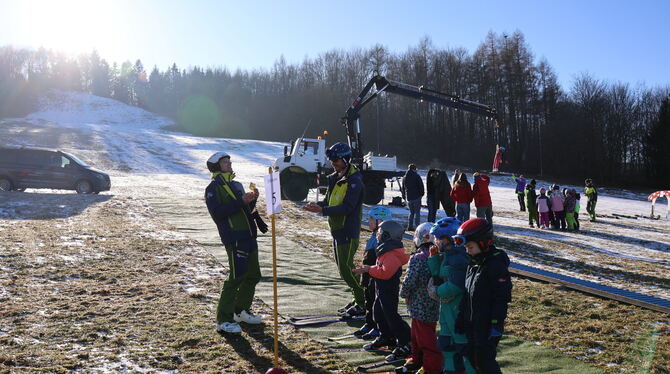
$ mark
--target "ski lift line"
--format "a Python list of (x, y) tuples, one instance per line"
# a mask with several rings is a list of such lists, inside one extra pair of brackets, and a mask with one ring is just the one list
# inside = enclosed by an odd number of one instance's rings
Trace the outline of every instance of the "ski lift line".
[[(557, 273), (530, 266), (517, 263), (510, 263), (510, 272), (517, 275), (532, 279), (561, 285), (574, 290), (601, 297), (641, 307), (655, 311), (670, 314), (670, 300), (647, 295), (632, 291), (600, 284), (593, 282)], [(414, 240), (411, 235), (404, 233), (403, 238), (409, 240)], [(367, 226), (362, 228), (367, 230)]]

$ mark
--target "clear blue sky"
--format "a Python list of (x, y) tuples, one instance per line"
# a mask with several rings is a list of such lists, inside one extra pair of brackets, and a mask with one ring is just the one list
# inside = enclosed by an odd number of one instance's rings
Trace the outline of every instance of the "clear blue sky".
[(576, 75), (587, 72), (598, 78), (611, 82), (645, 83), (649, 87), (670, 85), (670, 1), (569, 0), (555, 1), (540, 0), (440, 1), (321, 1), (317, 0), (237, 1), (116, 0), (112, 1), (78, 0), (0, 0), (0, 46), (39, 47), (61, 49), (72, 53), (89, 52), (94, 48), (109, 62), (141, 59), (148, 69), (157, 64), (162, 71), (174, 61), (182, 68), (190, 66), (225, 66), (231, 69), (269, 68), (281, 54), (290, 62), (298, 62), (331, 49), (367, 48), (379, 42), (394, 52), (403, 52), (428, 35), (436, 47), (463, 47), (472, 53), (490, 31), (501, 33), (523, 32), (536, 58), (545, 57), (555, 69), (564, 88), (568, 88)]

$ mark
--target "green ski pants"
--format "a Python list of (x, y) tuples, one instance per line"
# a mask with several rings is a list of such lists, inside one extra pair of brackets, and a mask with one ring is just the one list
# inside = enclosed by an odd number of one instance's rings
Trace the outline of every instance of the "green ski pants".
[(575, 213), (573, 212), (570, 212), (566, 213), (566, 218), (567, 226), (568, 230), (575, 230), (577, 224), (575, 218)]
[(217, 308), (217, 325), (226, 322), (234, 322), (233, 313), (239, 313), (244, 310), (248, 310), (251, 306), (255, 292), (255, 287), (261, 278), (258, 256), (258, 246), (255, 238), (236, 242), (231, 245), (225, 245), (229, 264), (229, 274), (228, 278), (224, 283)]
[(355, 303), (362, 308), (365, 306), (364, 291), (360, 284), (359, 277), (351, 271), (354, 267), (353, 260), (359, 245), (359, 239), (351, 239), (348, 241), (333, 241), (334, 245), (334, 253), (340, 276), (351, 289), (352, 291)]
[(529, 218), (529, 224), (532, 228), (534, 221), (536, 225), (538, 226), (536, 227), (540, 227), (539, 219), (538, 215), (537, 206), (531, 206), (529, 203), (527, 206)]
[(595, 210), (597, 201), (595, 201), (589, 200), (587, 203), (587, 207), (586, 209), (589, 215), (591, 223), (592, 222), (596, 221), (596, 214)]

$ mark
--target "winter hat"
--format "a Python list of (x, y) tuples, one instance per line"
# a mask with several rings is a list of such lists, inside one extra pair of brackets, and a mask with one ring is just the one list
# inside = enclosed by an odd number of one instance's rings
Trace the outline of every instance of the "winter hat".
[(542, 194), (546, 193), (546, 189), (544, 188), (540, 188), (540, 190), (539, 190), (541, 194)]
[(534, 179), (533, 178), (530, 182), (530, 184), (534, 186), (535, 184), (536, 186), (536, 180)]

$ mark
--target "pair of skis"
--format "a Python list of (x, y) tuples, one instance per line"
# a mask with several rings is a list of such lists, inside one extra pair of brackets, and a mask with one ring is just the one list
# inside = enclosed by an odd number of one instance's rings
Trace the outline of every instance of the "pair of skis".
[(371, 372), (370, 370), (378, 369), (387, 366), (391, 366), (395, 367), (401, 365), (405, 363), (405, 359), (401, 359), (397, 360), (389, 361), (384, 360), (358, 366), (356, 371), (369, 374), (384, 374), (386, 373), (395, 374), (395, 370), (389, 371)]
[(365, 316), (344, 316), (340, 314), (325, 314), (321, 315), (297, 316), (289, 317), (289, 323), (295, 326), (312, 326), (329, 324), (339, 322), (346, 322), (363, 321), (365, 318)]

